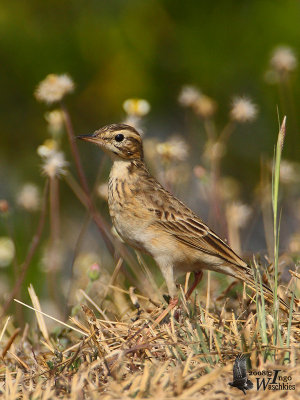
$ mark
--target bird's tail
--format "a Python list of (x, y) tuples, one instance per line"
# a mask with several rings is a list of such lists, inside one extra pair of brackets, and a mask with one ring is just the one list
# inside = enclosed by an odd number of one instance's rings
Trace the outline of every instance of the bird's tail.
[[(248, 273), (243, 276), (243, 279), (247, 286), (248, 286), (252, 289), (259, 294), (260, 294), (262, 287), (262, 294), (265, 299), (269, 302), (273, 304), (274, 304), (274, 295), (272, 290), (269, 286), (264, 283), (260, 283), (259, 279), (256, 281), (253, 276), (251, 272), (249, 271)], [(279, 306), (281, 310), (288, 314), (289, 314), (290, 306), (279, 296), (278, 295)]]

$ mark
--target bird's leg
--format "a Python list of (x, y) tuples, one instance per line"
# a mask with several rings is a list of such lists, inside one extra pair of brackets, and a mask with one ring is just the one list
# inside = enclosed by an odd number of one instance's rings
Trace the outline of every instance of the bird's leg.
[(168, 265), (164, 265), (160, 265), (161, 270), (166, 282), (168, 289), (169, 295), (170, 293), (171, 298), (167, 307), (161, 314), (157, 317), (152, 326), (152, 328), (156, 327), (166, 316), (178, 303), (178, 298), (176, 295), (176, 287), (174, 278), (174, 274), (172, 265), (166, 264)]
[[(167, 308), (163, 311), (163, 313), (159, 315), (152, 326), (153, 328), (159, 324), (165, 317), (178, 303), (178, 298), (179, 297), (176, 296), (172, 297)], [(203, 277), (203, 271), (199, 270), (201, 271), (194, 272), (194, 281), (188, 290), (185, 296), (186, 296), (187, 301), (188, 300), (194, 290)], [(168, 274), (168, 279), (167, 278), (166, 280), (168, 287), (168, 280), (171, 281), (170, 280), (170, 274)]]
[(199, 270), (201, 271), (194, 272), (194, 281), (188, 290), (185, 296), (187, 301), (190, 297), (192, 293), (198, 284), (201, 280), (203, 276), (203, 271)]
[(169, 303), (167, 307), (155, 320), (152, 326), (152, 328), (155, 328), (167, 315), (178, 303), (178, 297), (176, 296), (172, 298), (171, 298)]
[[(174, 294), (175, 288), (176, 288), (173, 276), (173, 268), (167, 267), (169, 268), (161, 268), (163, 274), (165, 278), (168, 288), (170, 295)], [(170, 301), (168, 306), (158, 317), (154, 322), (152, 326), (152, 328), (156, 327), (166, 316), (178, 303), (178, 297), (173, 295)], [(199, 270), (201, 271), (194, 272), (194, 281), (188, 290), (186, 294), (186, 299), (188, 300), (191, 295), (198, 284), (201, 280), (203, 276), (203, 271)]]

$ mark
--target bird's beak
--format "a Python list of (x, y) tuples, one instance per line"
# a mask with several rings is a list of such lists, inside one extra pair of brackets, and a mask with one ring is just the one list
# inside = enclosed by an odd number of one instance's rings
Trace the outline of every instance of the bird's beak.
[(86, 141), (95, 142), (97, 140), (97, 136), (99, 136), (95, 133), (93, 133), (91, 134), (80, 135), (75, 138), (80, 139)]

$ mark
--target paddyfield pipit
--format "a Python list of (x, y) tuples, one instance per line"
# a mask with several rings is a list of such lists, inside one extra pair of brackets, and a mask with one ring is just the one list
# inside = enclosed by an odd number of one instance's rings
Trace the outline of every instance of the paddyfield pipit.
[[(82, 135), (77, 138), (95, 143), (113, 159), (113, 165), (109, 176), (108, 195), (109, 211), (114, 227), (122, 239), (131, 246), (136, 249), (149, 254), (155, 259), (165, 279), (170, 296), (174, 299), (173, 306), (177, 303), (175, 282), (176, 276), (188, 272), (194, 272), (196, 279), (186, 295), (189, 296), (201, 278), (203, 269), (219, 272), (239, 279), (255, 290), (256, 285), (251, 268), (191, 210), (164, 188), (160, 184), (149, 172), (144, 162), (142, 138), (138, 132), (131, 126), (124, 124), (113, 124), (104, 127), (89, 135)], [(263, 284), (263, 293), (266, 300), (273, 301), (273, 292), (267, 285)], [(281, 308), (287, 310), (288, 306), (283, 300), (279, 299)]]

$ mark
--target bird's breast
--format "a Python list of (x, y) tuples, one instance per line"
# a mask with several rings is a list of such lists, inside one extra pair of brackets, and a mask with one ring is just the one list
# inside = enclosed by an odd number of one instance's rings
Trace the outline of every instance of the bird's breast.
[(145, 210), (141, 208), (137, 199), (137, 190), (136, 186), (131, 184), (123, 179), (119, 178), (111, 178), (109, 181), (108, 200), (109, 210), (114, 227), (123, 240), (133, 247), (140, 250), (148, 252), (145, 246), (149, 238), (149, 233), (147, 231), (149, 220), (144, 214)]

